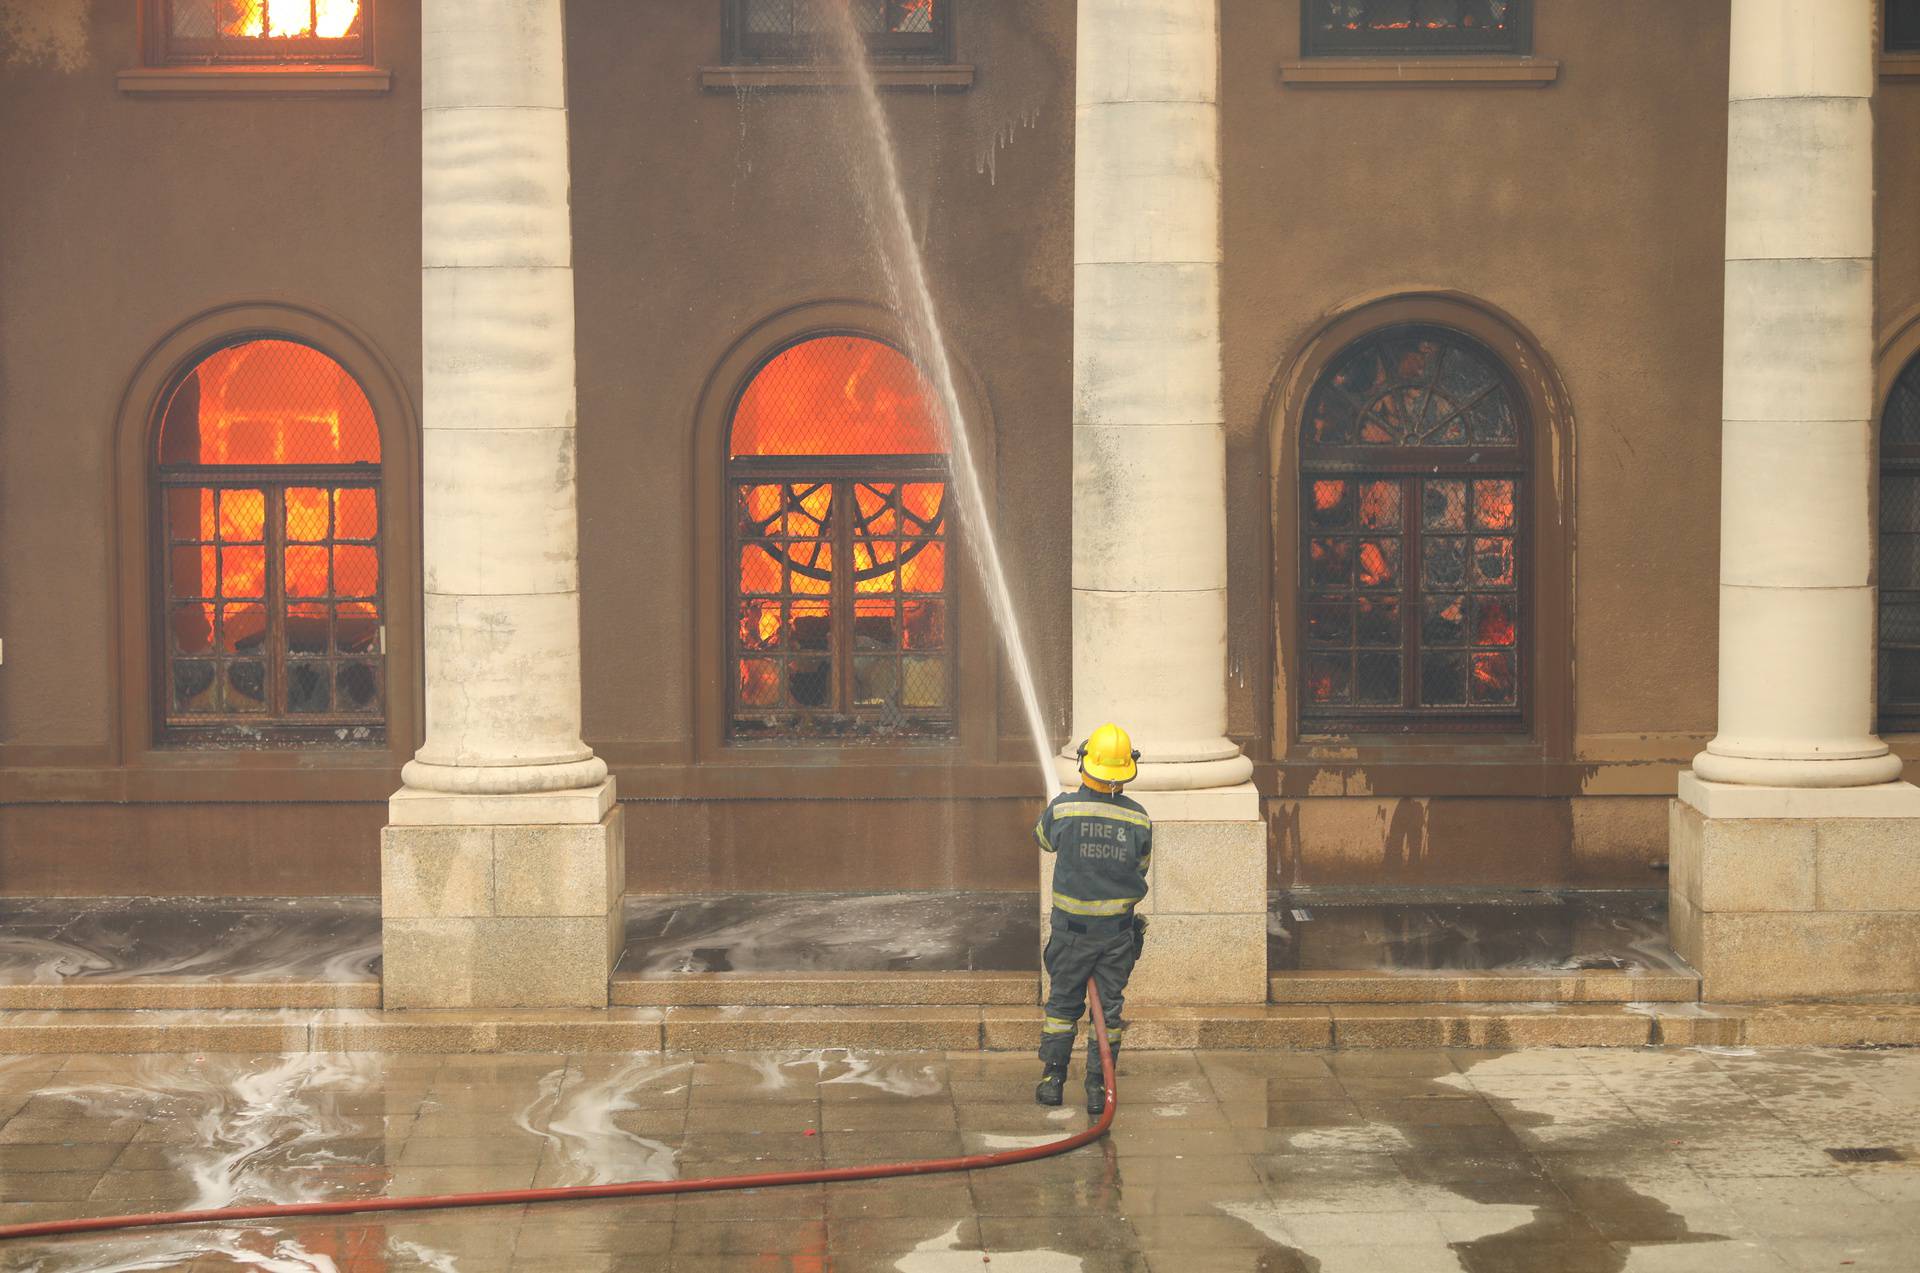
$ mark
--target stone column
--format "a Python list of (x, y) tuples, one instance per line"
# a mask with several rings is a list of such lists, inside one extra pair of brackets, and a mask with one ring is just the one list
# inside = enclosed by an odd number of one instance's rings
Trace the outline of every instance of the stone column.
[(1861, 994), (1920, 989), (1920, 824), (1920, 791), (1898, 780), (1902, 763), (1872, 731), (1876, 595), (1871, 498), (1874, 482), (1873, 93), (1876, 81), (1875, 0), (1733, 0), (1729, 90), (1721, 527), (1719, 733), (1682, 776), (1674, 814), (1671, 881), (1675, 946), (1703, 973), (1709, 998), (1753, 998)]
[(1248, 760), (1226, 736), (1226, 528), (1220, 313), (1219, 29), (1216, 0), (1079, 0), (1076, 70), (1073, 553), (1074, 741), (1108, 719), (1127, 727), (1144, 754), (1133, 792), (1157, 819), (1154, 886), (1145, 909), (1154, 916), (1154, 938), (1135, 982), (1136, 998), (1200, 1002), (1262, 1001), (1265, 997), (1265, 833)]
[(563, 0), (425, 0), (422, 6), (423, 482), (427, 737), (392, 800), (381, 854), (387, 1007), (606, 1005), (608, 975), (618, 954), (624, 869), (618, 809), (605, 765), (581, 742), (573, 324)]

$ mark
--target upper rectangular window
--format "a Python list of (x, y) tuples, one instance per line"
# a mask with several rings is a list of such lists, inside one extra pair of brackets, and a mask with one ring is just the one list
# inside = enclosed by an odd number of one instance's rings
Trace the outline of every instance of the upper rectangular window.
[(159, 65), (365, 63), (370, 59), (369, 36), (374, 0), (150, 0), (150, 61)]
[(818, 61), (831, 54), (835, 5), (846, 7), (876, 60), (948, 62), (953, 58), (951, 33), (953, 0), (727, 0), (726, 19), (728, 61), (736, 63), (802, 63)]
[(1346, 55), (1490, 53), (1525, 54), (1532, 52), (1530, 0), (1304, 0), (1302, 7), (1302, 56)]
[(1884, 49), (1889, 52), (1920, 52), (1920, 0), (1886, 0), (1884, 11)]

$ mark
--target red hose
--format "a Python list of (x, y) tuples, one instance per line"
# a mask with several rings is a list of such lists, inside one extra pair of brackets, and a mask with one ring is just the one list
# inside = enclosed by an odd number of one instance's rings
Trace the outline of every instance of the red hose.
[(724, 1177), (620, 1183), (408, 1197), (279, 1204), (85, 1218), (0, 1226), (0, 1240), (204, 1223), (520, 1204), (730, 1190), (933, 1174), (1005, 1166), (1059, 1155), (1093, 1142), (1108, 1131), (1118, 1106), (1111, 1048), (1097, 988), (1090, 977), (1088, 986), (1093, 1028), (1101, 1059), (1106, 1102), (1101, 1118), (1089, 1128), (1055, 1142), (1006, 1151), (924, 1161)]

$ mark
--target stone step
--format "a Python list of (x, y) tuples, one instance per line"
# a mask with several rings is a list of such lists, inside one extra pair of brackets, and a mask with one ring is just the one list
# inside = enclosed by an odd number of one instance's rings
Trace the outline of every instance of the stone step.
[[(802, 1050), (1027, 1051), (1035, 1046), (1041, 1014), (1036, 1006), (618, 1007), (606, 1010), (501, 1010), (439, 1011), (215, 1009), (0, 1011), (0, 1053), (115, 1053), (367, 1051), (388, 1053)], [(1785, 1005), (1484, 1003), (1436, 1004), (1359, 1004), (1136, 1008), (1130, 1011), (1127, 1047), (1133, 1050), (1479, 1048), (1679, 1045), (1754, 1046), (1920, 1045), (1920, 1004), (1789, 1004)]]
[(856, 972), (824, 971), (769, 973), (724, 972), (615, 974), (609, 988), (616, 1006), (878, 1006), (1031, 1005), (1039, 1000), (1039, 975), (1035, 972)]
[(15, 1009), (77, 1010), (379, 1008), (382, 988), (378, 980), (346, 981), (131, 977), (123, 979), (71, 978), (55, 982), (0, 983), (0, 1010)]
[(1701, 979), (1694, 973), (1646, 972), (1603, 969), (1544, 973), (1515, 973), (1492, 971), (1411, 972), (1399, 970), (1292, 970), (1269, 974), (1269, 999), (1274, 1004), (1546, 1002), (1553, 1003), (1671, 1003), (1699, 1001)]

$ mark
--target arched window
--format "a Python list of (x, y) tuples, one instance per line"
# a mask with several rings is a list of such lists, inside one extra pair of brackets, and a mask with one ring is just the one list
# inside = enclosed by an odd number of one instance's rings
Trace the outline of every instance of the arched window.
[(1882, 422), (1880, 483), (1878, 707), (1882, 732), (1920, 730), (1920, 360), (1918, 356), (1903, 369), (1888, 399)]
[(731, 412), (727, 469), (732, 534), (729, 557), (730, 735), (735, 742), (831, 739), (858, 741), (949, 739), (954, 733), (953, 591), (949, 555), (946, 443), (934, 400), (916, 367), (894, 347), (861, 335), (807, 337), (775, 353), (750, 379)]
[(368, 397), (349, 373), (325, 353), (292, 340), (264, 338), (233, 343), (198, 360), (163, 396), (153, 453), (160, 732), (169, 741), (253, 744), (276, 741), (378, 742), (384, 738), (384, 640), (381, 561), (380, 436)]
[(1512, 730), (1524, 724), (1528, 705), (1526, 559), (1528, 421), (1523, 400), (1494, 356), (1464, 334), (1433, 326), (1399, 326), (1371, 333), (1334, 357), (1308, 397), (1301, 439), (1299, 703), (1302, 726), (1308, 733), (1465, 729)]

